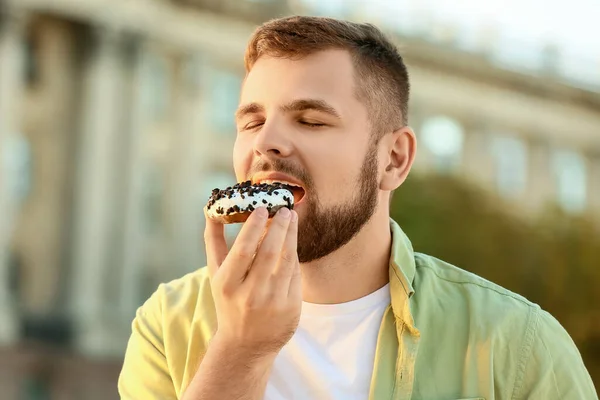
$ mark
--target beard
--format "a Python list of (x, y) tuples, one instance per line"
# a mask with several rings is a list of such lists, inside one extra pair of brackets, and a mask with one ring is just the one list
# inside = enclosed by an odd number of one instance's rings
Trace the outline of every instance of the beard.
[(320, 259), (332, 253), (348, 243), (352, 238), (356, 236), (373, 215), (377, 205), (378, 186), (377, 173), (378, 162), (376, 145), (372, 145), (365, 157), (359, 177), (355, 194), (351, 199), (339, 204), (327, 207), (321, 205), (317, 195), (312, 193), (306, 200), (306, 215), (299, 221), (298, 234), (298, 255), (300, 263), (306, 263)]
[(307, 214), (299, 220), (297, 250), (299, 263), (306, 263), (320, 259), (330, 254), (345, 245), (356, 236), (373, 215), (377, 206), (378, 186), (378, 177), (377, 173), (378, 163), (376, 143), (372, 143), (364, 159), (354, 196), (349, 200), (327, 207), (322, 205), (315, 190), (312, 178), (304, 171), (280, 159), (258, 165), (252, 170), (275, 171), (285, 173), (298, 179), (302, 182), (306, 191), (304, 202)]

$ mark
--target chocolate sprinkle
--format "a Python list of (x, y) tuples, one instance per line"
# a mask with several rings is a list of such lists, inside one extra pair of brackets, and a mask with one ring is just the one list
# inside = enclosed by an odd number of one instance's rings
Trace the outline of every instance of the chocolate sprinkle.
[[(242, 200), (249, 196), (253, 196), (257, 194), (264, 193), (271, 195), (278, 195), (281, 193), (276, 189), (283, 189), (292, 192), (293, 187), (289, 185), (280, 183), (269, 184), (265, 183), (254, 185), (249, 181), (237, 183), (233, 186), (222, 189), (217, 188), (213, 189), (207, 203), (207, 209), (209, 210), (220, 200), (226, 198), (231, 199), (238, 195)], [(226, 210), (222, 206), (217, 207), (216, 212), (219, 215), (254, 211), (259, 202), (255, 200), (244, 209), (237, 205), (234, 205)], [(293, 209), (293, 197), (287, 196), (283, 196), (283, 200), (287, 203), (288, 208)], [(262, 199), (262, 203), (268, 207), (270, 213), (272, 208), (279, 208), (279, 205), (276, 207), (265, 199)]]

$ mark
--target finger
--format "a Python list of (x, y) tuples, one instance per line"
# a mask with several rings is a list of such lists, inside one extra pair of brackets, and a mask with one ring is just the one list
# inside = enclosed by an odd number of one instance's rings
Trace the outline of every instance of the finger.
[(301, 266), (296, 255), (296, 260), (294, 264), (288, 292), (288, 299), (293, 302), (298, 303), (302, 303), (302, 279)]
[(272, 220), (267, 232), (257, 252), (253, 263), (248, 274), (248, 280), (260, 285), (265, 284), (270, 276), (273, 272), (280, 258), (283, 245), (285, 241), (291, 218), (291, 211), (285, 207), (280, 209)]
[(290, 282), (295, 270), (295, 265), (298, 259), (297, 252), (298, 218), (297, 213), (293, 210), (292, 213), (288, 229), (278, 262), (273, 274), (272, 278), (274, 282), (275, 289), (279, 298), (287, 298), (290, 286)]
[(227, 260), (221, 267), (226, 281), (233, 282), (242, 282), (245, 278), (248, 271), (251, 266), (259, 245), (259, 242), (265, 229), (268, 217), (268, 212), (265, 208), (261, 207), (254, 210), (241, 229), (229, 253)]
[(228, 250), (224, 234), (224, 224), (215, 221), (208, 217), (205, 209), (205, 217), (206, 223), (204, 237), (206, 251), (207, 263), (209, 270), (209, 274), (212, 278), (227, 256)]

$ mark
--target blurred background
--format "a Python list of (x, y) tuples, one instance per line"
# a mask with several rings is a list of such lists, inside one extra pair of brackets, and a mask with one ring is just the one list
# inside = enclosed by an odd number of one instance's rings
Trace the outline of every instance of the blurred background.
[(378, 24), (395, 39), (408, 63), (413, 87), (409, 120), (421, 143), (414, 173), (395, 196), (392, 213), (413, 240), (416, 250), (437, 256), (522, 294), (554, 314), (574, 338), (597, 385), (600, 381), (600, 64), (600, 4), (595, 0), (548, 1), (538, 0), (380, 0), (376, 1), (308, 0), (0, 0), (0, 399), (117, 399), (116, 384), (134, 312), (160, 284), (204, 266), (202, 208), (212, 188), (233, 184), (231, 150), (235, 135), (233, 116), (243, 76), (243, 51), (255, 26), (271, 18), (293, 14), (325, 15)]

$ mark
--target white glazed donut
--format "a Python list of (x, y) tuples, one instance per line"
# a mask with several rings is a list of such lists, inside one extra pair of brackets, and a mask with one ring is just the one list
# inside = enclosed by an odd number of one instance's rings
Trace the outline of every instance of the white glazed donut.
[(259, 207), (265, 207), (269, 212), (269, 218), (273, 217), (280, 208), (286, 207), (292, 210), (294, 205), (294, 197), (292, 188), (287, 185), (279, 183), (268, 184), (264, 183), (260, 184), (252, 185), (250, 180), (222, 190), (214, 189), (205, 207), (206, 214), (211, 219), (225, 224), (245, 222), (253, 210)]

